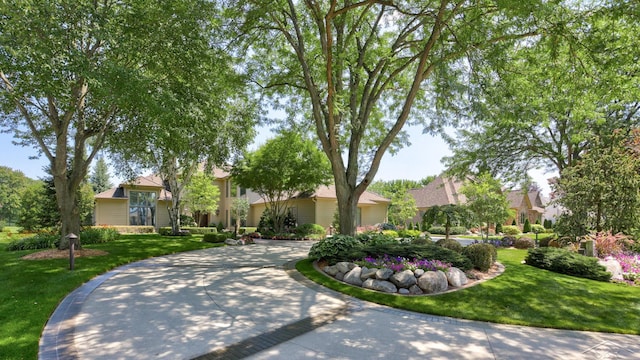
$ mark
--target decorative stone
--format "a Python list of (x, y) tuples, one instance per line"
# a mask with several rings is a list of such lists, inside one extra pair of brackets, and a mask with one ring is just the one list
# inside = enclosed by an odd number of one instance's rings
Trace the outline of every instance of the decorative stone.
[(459, 269), (455, 267), (451, 267), (446, 273), (446, 276), (449, 284), (454, 287), (459, 287), (466, 284), (468, 280), (464, 272)]
[(363, 282), (362, 287), (365, 288), (384, 292), (391, 293), (396, 293), (398, 290), (394, 284), (390, 282), (385, 280), (372, 279), (368, 279)]
[(394, 273), (394, 271), (388, 268), (382, 268), (377, 270), (375, 275), (376, 279), (381, 280), (388, 280)]
[(427, 271), (417, 280), (417, 284), (421, 290), (428, 294), (431, 293), (436, 293), (445, 291), (448, 287), (448, 282), (447, 277), (444, 272), (437, 270), (439, 271)]
[(331, 276), (333, 276), (335, 277), (338, 272), (339, 272), (337, 266), (333, 265), (331, 266), (325, 266), (323, 269), (324, 272)]
[(612, 274), (612, 280), (624, 280), (623, 275), (623, 271), (621, 265), (618, 260), (608, 255), (604, 260), (598, 260), (599, 264), (605, 267), (607, 271)]
[(424, 274), (425, 272), (425, 270), (421, 269), (417, 269), (413, 271), (415, 277), (418, 278)]
[(404, 288), (400, 288), (398, 291), (399, 294), (405, 295), (409, 295), (410, 293), (410, 291), (408, 289)]
[(231, 239), (226, 239), (225, 242), (226, 245), (236, 246), (239, 245), (243, 245), (243, 242), (241, 240)]
[(345, 275), (346, 274), (342, 272), (338, 272), (335, 277), (337, 280), (342, 281), (343, 281)]
[(398, 272), (392, 275), (389, 279), (396, 287), (401, 288), (408, 288), (416, 283), (417, 281), (413, 271), (409, 270), (403, 270), (405, 271)]
[(413, 295), (421, 295), (425, 293), (416, 285), (413, 285), (408, 289), (410, 294)]
[(360, 278), (362, 270), (360, 267), (356, 266), (351, 270), (347, 273), (345, 275), (343, 279), (343, 281), (349, 284), (358, 286), (362, 286), (363, 281)]
[(361, 277), (360, 275), (360, 277), (363, 281), (370, 278), (374, 278), (376, 277), (376, 273), (378, 269), (374, 268), (370, 269), (365, 267), (362, 267)]
[(348, 262), (338, 262), (335, 266), (337, 267), (339, 272), (345, 273), (345, 274), (355, 267), (355, 264)]

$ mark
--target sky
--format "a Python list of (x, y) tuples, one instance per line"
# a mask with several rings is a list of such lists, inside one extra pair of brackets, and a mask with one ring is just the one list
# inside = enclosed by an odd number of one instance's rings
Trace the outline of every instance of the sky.
[[(451, 151), (442, 138), (422, 133), (422, 128), (413, 126), (406, 129), (410, 136), (411, 145), (400, 150), (394, 156), (388, 153), (383, 156), (376, 180), (394, 180), (398, 179), (419, 180), (431, 175), (439, 175), (444, 169), (441, 159), (445, 156), (451, 155)], [(48, 164), (48, 160), (43, 156), (36, 160), (28, 158), (39, 154), (32, 148), (16, 146), (12, 144), (12, 134), (0, 133), (0, 165), (9, 167), (15, 170), (20, 170), (28, 177), (36, 179), (46, 176), (43, 167)], [(544, 196), (549, 193), (549, 187), (546, 180), (554, 174), (545, 174), (541, 171), (531, 171), (530, 176), (542, 187)], [(261, 128), (252, 147), (257, 146), (273, 135), (267, 128)], [(110, 171), (112, 183), (118, 183), (123, 180)]]

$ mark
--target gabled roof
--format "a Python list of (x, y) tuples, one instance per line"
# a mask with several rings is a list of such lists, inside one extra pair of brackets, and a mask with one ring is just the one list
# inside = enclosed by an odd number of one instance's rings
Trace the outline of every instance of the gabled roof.
[[(321, 186), (317, 188), (314, 192), (300, 193), (295, 194), (292, 198), (303, 199), (310, 198), (333, 199), (337, 199), (335, 185), (331, 185), (327, 186)], [(369, 191), (365, 191), (360, 197), (358, 204), (361, 205), (374, 205), (382, 203), (387, 204), (391, 203), (391, 200)], [(251, 204), (260, 204), (266, 202), (262, 197)]]
[(527, 201), (526, 207), (532, 210), (541, 214), (544, 213), (544, 208), (539, 191), (529, 191), (526, 195), (520, 190), (513, 190), (506, 194), (511, 208), (520, 208), (523, 201)]
[(156, 175), (151, 175), (147, 176), (142, 176), (137, 178), (130, 182), (121, 184), (117, 187), (112, 188), (95, 195), (94, 198), (99, 199), (126, 199), (124, 188), (134, 186), (140, 186), (162, 188), (160, 192), (159, 200), (168, 201), (172, 199), (172, 195), (171, 192), (165, 189), (161, 178)]
[(160, 177), (152, 174), (152, 175), (138, 177), (132, 181), (126, 183), (120, 184), (121, 187), (134, 185), (135, 186), (161, 187), (164, 187), (164, 183)]
[(435, 206), (439, 206), (451, 204), (465, 204), (467, 200), (465, 195), (460, 192), (464, 182), (457, 179), (440, 175), (431, 182), (422, 188), (408, 190), (409, 194), (415, 198), (417, 208), (429, 208)]
[(115, 187), (102, 192), (97, 194), (93, 197), (97, 198), (108, 199), (106, 198), (118, 199), (116, 198), (126, 199), (124, 192), (124, 188), (122, 187)]
[(507, 200), (509, 203), (511, 208), (520, 208), (524, 199), (524, 195), (522, 191), (523, 190), (512, 190), (507, 193)]

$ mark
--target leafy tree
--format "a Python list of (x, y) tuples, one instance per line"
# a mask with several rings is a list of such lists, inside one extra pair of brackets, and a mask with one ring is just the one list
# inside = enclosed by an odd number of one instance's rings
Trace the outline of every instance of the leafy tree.
[(515, 216), (514, 212), (510, 209), (510, 205), (505, 195), (502, 191), (502, 186), (500, 182), (487, 173), (483, 173), (463, 186), (461, 191), (467, 198), (467, 205), (470, 211), (475, 215), (475, 219), (480, 223), (486, 223), (486, 235), (488, 240), (489, 227), (491, 223), (501, 223), (505, 221), (510, 217)]
[(406, 192), (398, 192), (393, 195), (391, 199), (391, 204), (388, 210), (388, 217), (390, 222), (396, 225), (405, 224), (405, 222), (411, 219), (415, 216), (418, 211), (415, 200), (409, 193), (405, 191)]
[[(78, 190), (85, 179), (90, 165), (99, 150), (110, 140), (124, 142), (131, 139), (123, 135), (149, 124), (160, 123), (163, 118), (156, 119), (148, 114), (177, 116), (178, 109), (199, 112), (198, 108), (173, 107), (181, 100), (197, 90), (209, 69), (201, 60), (202, 53), (209, 54), (210, 44), (214, 43), (210, 31), (216, 9), (215, 3), (197, 0), (137, 1), (120, 1), (60, 0), (38, 3), (36, 7), (30, 0), (0, 2), (0, 71), (0, 102), (4, 113), (0, 125), (13, 132), (23, 145), (33, 145), (49, 160), (61, 217), (61, 234), (80, 233), (80, 212), (77, 199)], [(175, 78), (174, 74), (185, 75), (187, 71), (177, 71), (180, 65), (188, 66), (194, 77)], [(157, 133), (153, 132), (128, 143), (133, 144)], [(61, 237), (61, 248), (68, 246), (66, 239)], [(181, 117), (188, 122), (191, 117)]]
[(531, 224), (529, 220), (530, 219), (525, 219), (525, 221), (523, 227), (523, 233), (530, 233), (532, 231), (531, 228)]
[(297, 194), (314, 192), (321, 184), (328, 184), (331, 175), (329, 163), (311, 140), (303, 139), (298, 133), (287, 131), (267, 142), (255, 151), (245, 153), (243, 157), (236, 162), (231, 171), (231, 175), (235, 182), (243, 187), (252, 189), (266, 200), (266, 207), (273, 219), (276, 233), (282, 231), (290, 200)]
[[(532, 1), (505, 4), (486, 1), (475, 2), (423, 1), (331, 1), (323, 3), (312, 1), (297, 2), (292, 0), (276, 2), (254, 1), (229, 1), (239, 13), (246, 14), (245, 25), (260, 29), (261, 40), (253, 45), (257, 81), (265, 88), (276, 106), (285, 106), (295, 126), (305, 129), (313, 128), (332, 167), (340, 216), (340, 231), (344, 234), (354, 234), (358, 199), (375, 178), (381, 159), (388, 150), (394, 152), (407, 142), (403, 129), (406, 124), (425, 124), (431, 130), (439, 128), (438, 120), (446, 118), (461, 105), (469, 80), (469, 63), (497, 64), (504, 60), (503, 51), (515, 44), (522, 44), (522, 39), (542, 35), (553, 29), (554, 18), (563, 18), (563, 23), (572, 21), (564, 4)], [(243, 31), (247, 34), (258, 33), (249, 28)]]
[(444, 161), (457, 175), (475, 172), (490, 171), (494, 175), (501, 175), (514, 180), (520, 178), (531, 168), (542, 167), (561, 173), (578, 162), (594, 136), (606, 135), (619, 128), (628, 130), (640, 124), (640, 81), (637, 75), (640, 52), (631, 39), (640, 31), (640, 22), (626, 18), (625, 12), (603, 11), (574, 24), (570, 36), (541, 37), (535, 45), (511, 51), (506, 57), (507, 61), (499, 68), (487, 68), (478, 71), (479, 87), (469, 120), (455, 137), (447, 138), (454, 153)]
[(113, 187), (113, 185), (110, 180), (110, 176), (108, 171), (108, 167), (103, 157), (99, 157), (94, 167), (94, 170), (90, 178), (90, 182), (93, 188), (94, 193), (98, 194), (107, 190)]
[(10, 167), (0, 166), (0, 221), (12, 223), (18, 220), (21, 203), (21, 194), (34, 180), (28, 178), (20, 171), (12, 170)]
[(433, 225), (443, 225), (445, 228), (445, 239), (450, 239), (450, 230), (452, 226), (456, 226), (460, 224), (468, 225), (472, 217), (470, 210), (466, 206), (454, 204), (448, 204), (440, 206), (436, 205), (428, 209), (423, 216), (423, 228), (428, 229)]
[(208, 214), (214, 212), (218, 207), (218, 201), (220, 197), (220, 192), (219, 187), (214, 184), (214, 179), (203, 172), (199, 172), (191, 177), (191, 181), (186, 185), (183, 200), (184, 205), (194, 214), (197, 214), (197, 223), (200, 227), (202, 216), (204, 214)]
[(417, 181), (415, 180), (409, 180), (403, 179), (399, 180), (379, 181), (374, 181), (367, 189), (380, 195), (388, 198), (392, 198), (394, 194), (405, 192), (408, 190), (423, 187), (435, 179), (437, 177), (432, 175)]
[(554, 186), (554, 191), (557, 203), (566, 209), (557, 223), (558, 231), (564, 235), (579, 236), (587, 234), (589, 230), (604, 231), (610, 230), (614, 233), (621, 232), (629, 234), (632, 229), (637, 227), (640, 216), (640, 159), (637, 150), (638, 129), (628, 135), (624, 132), (615, 132), (606, 139), (596, 138), (592, 140), (592, 145), (577, 164), (563, 172), (560, 179)]
[(240, 224), (246, 221), (249, 213), (250, 205), (248, 199), (245, 197), (236, 197), (232, 202), (231, 207), (231, 211), (235, 220), (235, 229), (234, 231), (236, 235), (239, 232)]

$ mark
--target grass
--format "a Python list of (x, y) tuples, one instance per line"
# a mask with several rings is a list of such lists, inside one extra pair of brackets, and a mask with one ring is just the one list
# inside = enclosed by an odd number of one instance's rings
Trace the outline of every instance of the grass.
[(298, 270), (315, 282), (340, 292), (365, 300), (397, 308), (436, 315), (499, 323), (565, 329), (632, 334), (640, 334), (640, 288), (620, 284), (599, 282), (555, 273), (521, 264), (526, 254), (526, 250), (500, 249), (499, 260), (507, 268), (502, 275), (494, 279), (466, 289), (441, 295), (412, 297), (387, 294), (350, 286), (321, 274), (314, 269), (311, 260), (303, 260), (296, 265)]
[[(479, 235), (451, 235), (451, 237), (456, 238), (468, 239), (475, 240), (482, 240), (486, 237), (482, 237)], [(548, 238), (552, 238), (557, 235), (554, 233), (538, 233), (538, 240)], [(513, 236), (516, 238), (524, 237), (528, 237), (535, 240), (537, 235), (534, 233), (526, 233)], [(508, 235), (490, 235), (489, 238), (491, 240), (499, 240), (506, 236), (510, 236)], [(439, 237), (445, 235), (434, 235)]]
[(15, 233), (9, 238), (4, 231), (0, 236), (0, 261), (3, 265), (0, 274), (0, 283), (3, 289), (0, 293), (0, 359), (37, 359), (39, 338), (46, 322), (59, 303), (69, 293), (87, 281), (115, 267), (146, 258), (180, 252), (207, 248), (221, 245), (201, 242), (201, 236), (187, 237), (164, 237), (154, 234), (123, 235), (119, 240), (108, 243), (83, 246), (86, 248), (106, 250), (109, 254), (105, 256), (75, 258), (75, 271), (68, 271), (69, 259), (35, 260), (24, 260), (20, 257), (36, 251), (23, 251), (11, 252), (5, 251), (8, 243), (21, 236)]

